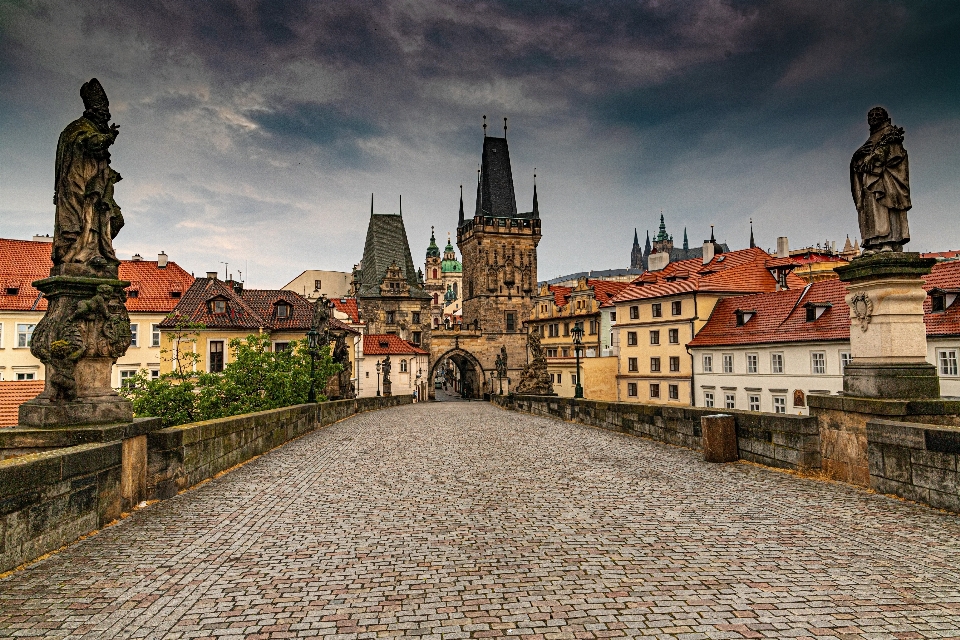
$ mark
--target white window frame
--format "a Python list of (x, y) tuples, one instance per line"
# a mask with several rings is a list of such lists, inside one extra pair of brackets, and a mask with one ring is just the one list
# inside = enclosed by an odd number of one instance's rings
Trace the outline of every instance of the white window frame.
[(118, 374), (118, 384), (119, 388), (124, 388), (124, 382), (132, 378), (137, 375), (138, 369), (121, 369)]
[(771, 374), (783, 374), (785, 369), (785, 360), (783, 352), (773, 352), (771, 355)]
[(37, 379), (36, 376), (37, 375), (35, 371), (19, 371), (15, 373), (15, 379), (18, 381), (32, 381)]
[(161, 347), (161, 333), (159, 323), (153, 323), (150, 325), (151, 335), (151, 340), (150, 347)]
[[(223, 345), (222, 349), (223, 368), (225, 369), (227, 362), (228, 340), (221, 338), (216, 339), (207, 339), (206, 358), (206, 371), (209, 373), (216, 373), (211, 370), (211, 349), (212, 343), (217, 342), (221, 343)], [(220, 372), (224, 371), (222, 368)]]
[(704, 391), (704, 406), (707, 408), (715, 408), (715, 397), (713, 391)]
[(727, 374), (734, 373), (734, 358), (733, 354), (726, 353), (728, 354), (722, 354), (722, 369), (723, 373)]
[[(16, 323), (15, 327), (16, 327), (17, 336), (15, 348), (29, 348), (33, 333), (36, 327), (36, 324), (26, 323)], [(25, 344), (21, 345), (21, 337), (23, 337)], [(22, 327), (26, 327), (26, 329), (22, 329)]]
[(839, 354), (840, 369), (840, 373), (843, 374), (845, 370), (846, 366), (852, 362), (852, 356), (850, 351), (840, 351)]
[(702, 369), (703, 373), (713, 373), (713, 358), (712, 354), (702, 354)]
[(139, 333), (139, 323), (130, 323), (131, 337), (131, 347), (139, 347), (138, 341)]
[(725, 406), (726, 409), (736, 409), (736, 392), (724, 392)]
[(759, 354), (755, 353), (746, 353), (746, 373), (751, 374), (757, 374), (759, 367)]
[(811, 375), (826, 375), (827, 372), (826, 355), (824, 351), (811, 351)]
[(748, 406), (750, 411), (761, 411), (761, 398), (759, 394), (749, 394), (748, 397)]
[(786, 414), (786, 395), (780, 395), (774, 394), (772, 398), (774, 413), (779, 414)]
[(945, 348), (943, 349), (937, 349), (937, 359), (939, 376), (954, 377), (958, 376), (958, 349), (954, 348)]

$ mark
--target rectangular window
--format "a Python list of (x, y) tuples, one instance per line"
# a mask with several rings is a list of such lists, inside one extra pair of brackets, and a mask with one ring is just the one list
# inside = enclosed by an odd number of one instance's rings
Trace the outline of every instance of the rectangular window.
[(119, 372), (120, 384), (120, 388), (133, 388), (133, 379), (137, 372), (136, 370), (122, 370)]
[(672, 315), (677, 316), (682, 315), (682, 301), (673, 301), (671, 304), (671, 309)]
[(628, 371), (633, 372), (638, 372), (638, 359), (634, 357), (630, 357), (632, 358), (628, 358)]
[(931, 308), (932, 312), (936, 313), (944, 311), (946, 307), (945, 302), (945, 296), (941, 295), (935, 295), (931, 297)]
[(627, 383), (627, 395), (630, 397), (637, 397), (637, 383)]
[(650, 391), (650, 398), (660, 399), (660, 383), (652, 383), (649, 385)]
[(650, 345), (660, 345), (660, 330), (650, 330)]
[(756, 374), (758, 371), (758, 354), (746, 354), (746, 370), (748, 374)]
[(35, 324), (16, 324), (17, 332), (17, 340), (16, 344), (17, 348), (25, 348), (30, 346), (33, 332), (36, 326)]
[(712, 354), (704, 354), (702, 358), (702, 367), (704, 373), (713, 373), (712, 362)]
[(713, 408), (715, 405), (714, 392), (704, 391), (704, 406), (708, 408)]
[(826, 361), (824, 352), (811, 352), (811, 359), (812, 373), (815, 375), (822, 375), (826, 374)]
[(661, 303), (653, 303), (651, 306), (651, 311), (652, 317), (657, 318), (662, 317), (662, 308)]
[(760, 395), (749, 395), (748, 398), (749, 410), (759, 412), (760, 410)]
[(627, 342), (628, 346), (637, 346), (637, 332), (632, 331), (627, 333)]
[(722, 354), (722, 361), (723, 373), (733, 373), (733, 354)]
[(321, 288), (321, 280), (315, 280), (315, 291), (319, 291)]
[(672, 372), (680, 372), (680, 356), (671, 356), (669, 359), (669, 370)]
[(566, 337), (570, 335), (570, 323), (566, 321), (563, 325), (563, 330), (564, 328), (563, 335)]
[(135, 347), (138, 346), (138, 331), (139, 327), (138, 323), (130, 323), (131, 335), (131, 346)]
[(16, 372), (16, 381), (28, 381), (36, 379), (36, 372)]
[(280, 352), (289, 350), (289, 342), (275, 342), (273, 346), (274, 346), (274, 352)]
[(412, 323), (415, 324), (420, 324), (421, 322), (421, 314), (419, 311), (416, 311), (412, 312)]
[(290, 306), (285, 304), (278, 304), (276, 308), (277, 312), (277, 319), (285, 319), (289, 317)]
[(557, 373), (557, 382), (558, 384), (562, 382), (561, 378), (562, 376), (562, 374), (561, 373)]
[(771, 353), (771, 373), (776, 374), (782, 374), (784, 371), (784, 357), (783, 353)]
[(570, 356), (570, 352), (569, 348), (563, 348), (562, 347), (561, 352), (562, 357), (568, 357)]
[(773, 400), (774, 412), (778, 414), (786, 414), (786, 396), (773, 396)]
[(160, 370), (158, 369), (150, 369), (149, 374), (149, 376), (151, 380), (155, 380), (159, 379), (160, 375)]
[(650, 357), (650, 372), (661, 372), (661, 363), (659, 357)]
[(598, 329), (598, 325), (597, 321), (593, 320), (591, 320), (589, 324), (589, 332), (592, 336), (596, 334)]
[(159, 347), (161, 343), (161, 334), (159, 324), (151, 324), (151, 347)]
[(414, 331), (413, 333), (412, 331), (412, 342), (417, 345), (421, 345), (422, 336), (422, 332), (418, 331)]
[(611, 311), (610, 314), (610, 318), (611, 322), (616, 322), (617, 318), (617, 312), (615, 311)]
[(728, 392), (724, 394), (725, 400), (725, 409), (736, 409), (736, 398), (735, 393)]
[(938, 351), (938, 356), (940, 375), (945, 376), (958, 376), (958, 360), (957, 349), (942, 349)]
[(511, 332), (516, 331), (516, 316), (515, 312), (506, 312), (506, 331)]
[(211, 341), (210, 343), (209, 372), (222, 372), (224, 368), (224, 341)]
[(223, 300), (214, 300), (212, 307), (212, 312), (217, 314), (226, 312), (226, 302)]
[(557, 357), (557, 349), (553, 348), (554, 349), (547, 349), (547, 357)]
[(674, 400), (679, 400), (679, 386), (675, 384), (669, 384), (668, 387), (669, 399)]
[(670, 344), (679, 344), (679, 329), (668, 329), (668, 340)]
[(639, 307), (637, 306), (631, 306), (629, 309), (630, 319), (639, 319)]
[(386, 314), (386, 323), (391, 324), (395, 324), (395, 311), (387, 311)]
[(840, 356), (841, 374), (843, 374), (846, 366), (852, 362), (852, 357), (850, 352), (843, 352), (843, 351), (839, 354)]

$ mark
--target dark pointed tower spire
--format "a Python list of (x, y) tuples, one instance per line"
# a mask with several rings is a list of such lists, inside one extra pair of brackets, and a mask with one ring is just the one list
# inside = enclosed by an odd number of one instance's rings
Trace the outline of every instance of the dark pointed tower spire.
[(689, 245), (687, 233), (687, 229), (685, 226), (684, 230), (683, 243), (683, 247), (684, 251), (688, 251), (689, 249)]
[(753, 230), (752, 223), (752, 218), (750, 218), (750, 235), (749, 246), (750, 248), (754, 248), (756, 247)]
[(533, 206), (532, 215), (533, 219), (539, 219), (539, 211), (537, 190), (536, 179), (536, 170), (535, 168), (534, 179)]
[(371, 205), (370, 212), (371, 218), (374, 214), (374, 195), (375, 194), (371, 193)]
[(644, 257), (650, 254), (652, 250), (651, 242), (649, 232), (647, 229), (646, 234), (646, 240), (644, 250)]
[(459, 213), (459, 217), (458, 228), (464, 224), (465, 213), (464, 215), (463, 196), (463, 186), (461, 183), (460, 188), (460, 194)]
[(504, 137), (506, 140), (507, 136), (507, 127), (508, 129), (507, 122), (508, 118), (506, 117), (504, 117)]
[(477, 184), (476, 203), (475, 216), (482, 216), (482, 201), (481, 178), (481, 165), (478, 164), (478, 177)]
[(486, 115), (483, 115), (483, 133), (485, 139), (486, 135), (486, 131), (487, 127), (486, 119)]
[(637, 229), (635, 227), (635, 230), (633, 244), (634, 249), (639, 249), (639, 246)]

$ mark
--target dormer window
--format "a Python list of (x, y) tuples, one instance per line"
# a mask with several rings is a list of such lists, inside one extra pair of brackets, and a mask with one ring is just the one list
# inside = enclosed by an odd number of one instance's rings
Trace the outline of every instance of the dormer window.
[(291, 306), (285, 303), (280, 303), (276, 305), (276, 314), (278, 319), (285, 319), (291, 317)]
[(226, 313), (227, 309), (227, 304), (226, 300), (222, 299), (215, 299), (208, 302), (208, 308), (210, 313), (217, 314), (221, 314)]
[(936, 288), (929, 292), (931, 299), (931, 311), (935, 313), (940, 313), (944, 312), (953, 305), (960, 293), (960, 290), (951, 290)]
[(15, 296), (19, 294), (19, 287), (17, 286), (9, 286), (5, 288), (6, 295)]
[(739, 309), (735, 311), (736, 319), (736, 326), (744, 326), (756, 314), (756, 310), (741, 310)]
[(828, 309), (832, 307), (832, 303), (820, 303), (810, 302), (805, 305), (806, 309), (806, 322), (813, 322), (820, 318)]
[(131, 289), (126, 292), (128, 298), (138, 298), (139, 296), (139, 290), (135, 289)]

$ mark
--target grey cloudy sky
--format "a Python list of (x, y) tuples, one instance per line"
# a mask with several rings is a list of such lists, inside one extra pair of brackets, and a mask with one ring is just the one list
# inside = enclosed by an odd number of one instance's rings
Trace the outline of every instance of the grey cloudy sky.
[(121, 255), (166, 253), (190, 271), (243, 270), (249, 286), (278, 287), (308, 268), (348, 270), (361, 257), (371, 192), (378, 213), (397, 213), (400, 194), (415, 261), (421, 262), (433, 224), (441, 242), (456, 224), (460, 183), (469, 213), (473, 205), (484, 113), (497, 136), (507, 115), (519, 208), (529, 211), (535, 166), (544, 232), (540, 254), (540, 279), (584, 269), (627, 267), (634, 228), (655, 230), (661, 209), (678, 243), (686, 226), (693, 245), (701, 243), (715, 223), (719, 239), (738, 249), (747, 243), (751, 216), (760, 246), (773, 247), (779, 234), (798, 246), (859, 235), (847, 177), (849, 156), (867, 138), (866, 111), (881, 104), (906, 131), (913, 191), (911, 250), (960, 249), (960, 2), (816, 0), (589, 2), (395, 0), (382, 2), (183, 0), (0, 0), (0, 237), (22, 238), (52, 231), (53, 160), (58, 132), (82, 112), (78, 87), (91, 76), (101, 79), (121, 130), (112, 158), (125, 179), (116, 190), (128, 224), (114, 242)]

